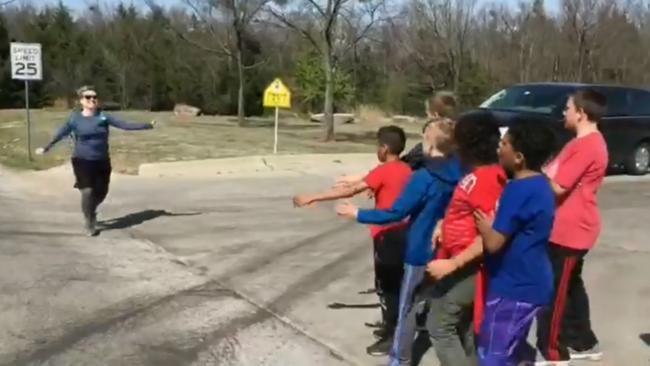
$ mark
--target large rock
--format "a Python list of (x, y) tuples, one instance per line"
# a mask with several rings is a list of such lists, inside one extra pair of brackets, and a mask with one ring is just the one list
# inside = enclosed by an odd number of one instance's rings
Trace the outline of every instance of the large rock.
[(176, 104), (174, 108), (174, 114), (177, 116), (191, 116), (189, 117), (197, 116), (199, 115), (201, 111), (199, 108), (185, 104)]
[(417, 123), (419, 120), (416, 118), (411, 116), (405, 115), (395, 115), (392, 117), (392, 121), (395, 123)]
[[(335, 125), (354, 123), (355, 122), (355, 118), (354, 114), (348, 113), (335, 113), (334, 116), (334, 121)], [(315, 114), (311, 115), (310, 120), (313, 122), (320, 123), (323, 121), (324, 115), (323, 113), (318, 113), (320, 114)]]

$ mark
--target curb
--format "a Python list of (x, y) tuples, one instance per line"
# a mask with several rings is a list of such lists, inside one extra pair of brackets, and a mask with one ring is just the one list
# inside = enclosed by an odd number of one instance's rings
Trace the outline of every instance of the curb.
[(314, 174), (351, 173), (357, 170), (365, 171), (376, 165), (376, 154), (307, 154), (305, 155), (272, 155), (229, 158), (161, 163), (144, 164), (140, 166), (138, 175), (144, 177), (188, 177), (199, 178), (234, 177), (238, 178), (264, 176), (297, 176), (309, 174)]

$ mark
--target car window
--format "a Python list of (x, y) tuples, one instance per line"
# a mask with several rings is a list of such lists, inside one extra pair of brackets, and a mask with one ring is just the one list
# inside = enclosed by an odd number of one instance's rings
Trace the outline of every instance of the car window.
[(558, 85), (518, 85), (500, 91), (493, 95), (480, 105), (481, 108), (511, 110), (518, 110), (546, 114), (559, 114), (563, 109), (569, 94), (573, 93), (576, 89), (570, 86)]
[(641, 115), (645, 116), (650, 115), (650, 92), (642, 90), (630, 90), (630, 101), (629, 106), (630, 110), (630, 114), (635, 115)]
[(631, 114), (628, 107), (630, 103), (630, 97), (631, 97), (629, 89), (604, 87), (605, 88), (597, 88), (603, 93), (604, 93), (607, 99), (607, 111), (606, 116), (612, 117), (621, 116), (626, 116)]

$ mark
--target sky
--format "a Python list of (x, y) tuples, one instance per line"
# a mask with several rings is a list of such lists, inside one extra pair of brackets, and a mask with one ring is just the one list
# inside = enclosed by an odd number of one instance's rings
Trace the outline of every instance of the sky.
[[(64, 5), (76, 10), (80, 10), (87, 7), (90, 4), (95, 4), (97, 0), (63, 0)], [(559, 8), (560, 0), (545, 0), (546, 7), (552, 12), (556, 12)], [(168, 6), (181, 4), (182, 0), (155, 0), (159, 5)], [(516, 5), (520, 0), (479, 0), (479, 4), (491, 2), (491, 3), (506, 2), (512, 5)], [(133, 4), (139, 7), (145, 8), (146, 6), (144, 0), (122, 0), (126, 4)], [(119, 2), (114, 0), (103, 0), (99, 3), (108, 3)], [(50, 2), (54, 3), (59, 1), (56, 0), (45, 0), (46, 3)], [(401, 1), (399, 0), (387, 0), (390, 1)], [(36, 3), (41, 3), (37, 0)]]

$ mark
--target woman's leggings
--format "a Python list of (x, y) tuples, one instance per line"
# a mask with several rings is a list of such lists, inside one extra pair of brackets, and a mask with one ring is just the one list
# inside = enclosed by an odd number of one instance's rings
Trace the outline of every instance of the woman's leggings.
[(96, 219), (96, 211), (99, 205), (103, 202), (107, 195), (108, 191), (108, 186), (104, 187), (106, 188), (101, 187), (91, 188), (83, 188), (80, 190), (81, 194), (81, 208), (84, 216), (88, 221)]

